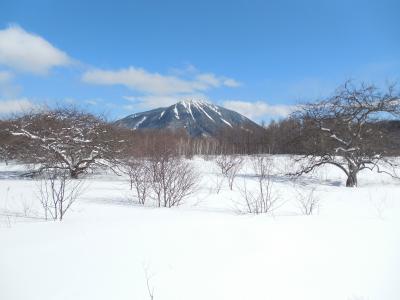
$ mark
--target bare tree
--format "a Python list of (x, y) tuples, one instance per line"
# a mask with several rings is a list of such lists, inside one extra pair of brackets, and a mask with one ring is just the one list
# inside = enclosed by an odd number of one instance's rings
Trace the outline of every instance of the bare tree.
[(1, 136), (0, 139), (0, 161), (4, 161), (7, 166), (11, 156), (12, 156), (9, 145), (8, 143), (3, 143), (1, 142), (5, 140), (3, 140)]
[(4, 121), (0, 120), (0, 160), (4, 161), (7, 166), (10, 159), (11, 160), (15, 158), (15, 147), (14, 147), (17, 141), (16, 139), (12, 139), (8, 133), (7, 130), (9, 127), (9, 122)]
[(388, 146), (392, 142), (387, 133), (381, 124), (382, 120), (399, 116), (399, 108), (400, 98), (394, 86), (389, 86), (387, 90), (382, 92), (373, 85), (365, 85), (355, 86), (351, 82), (347, 82), (336, 90), (335, 95), (317, 102), (304, 105), (292, 117), (300, 121), (302, 125), (302, 132), (299, 138), (305, 147), (306, 155), (300, 159), (301, 169), (291, 175), (299, 175), (313, 171), (317, 167), (327, 164), (332, 165), (342, 170), (347, 175), (346, 186), (351, 187), (357, 186), (357, 176), (360, 171), (365, 169), (374, 170), (397, 177), (395, 169), (397, 166), (392, 159), (388, 158)]
[(297, 200), (300, 211), (303, 215), (310, 215), (314, 214), (317, 209), (319, 208), (319, 198), (315, 196), (315, 188), (314, 188), (307, 192), (301, 192), (297, 190), (296, 191), (297, 195), (296, 200)]
[(114, 162), (116, 154), (122, 150), (124, 143), (119, 134), (120, 130), (98, 118), (90, 114), (82, 112), (72, 108), (65, 108), (48, 111), (32, 112), (8, 121), (8, 128), (2, 131), (7, 133), (9, 137), (14, 137), (13, 142), (18, 141), (21, 147), (15, 147), (16, 158), (22, 162), (41, 166), (39, 170), (52, 169), (68, 170), (71, 177), (75, 178), (91, 169), (94, 166), (99, 166), (108, 167)]
[(271, 212), (280, 206), (280, 199), (275, 193), (273, 188), (272, 175), (273, 163), (270, 157), (262, 155), (257, 155), (252, 158), (252, 167), (255, 177), (256, 175), (257, 186), (253, 189), (249, 189), (245, 180), (243, 186), (239, 189), (241, 194), (245, 201), (245, 206), (244, 210), (248, 213), (256, 214), (267, 213)]
[(42, 172), (39, 181), (39, 199), (43, 208), (46, 220), (49, 218), (56, 220), (62, 221), (66, 213), (82, 192), (83, 182), (82, 180), (71, 179), (68, 172), (66, 170), (48, 169)]
[(217, 166), (220, 168), (222, 175), (223, 175), (227, 178), (230, 189), (232, 190), (234, 181), (238, 173), (241, 169), (243, 165), (243, 157), (238, 155), (230, 155), (222, 154), (217, 157), (216, 162)]

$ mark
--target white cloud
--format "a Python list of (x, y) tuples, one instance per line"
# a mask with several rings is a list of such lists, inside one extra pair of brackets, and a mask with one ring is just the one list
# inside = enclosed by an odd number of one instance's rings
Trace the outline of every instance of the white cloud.
[(233, 101), (224, 101), (223, 106), (227, 108), (238, 112), (252, 119), (257, 119), (261, 117), (286, 117), (296, 109), (296, 106), (288, 105), (272, 105), (262, 101), (253, 102), (241, 101), (231, 100)]
[(67, 98), (55, 99), (48, 99), (49, 104), (50, 102), (60, 103), (61, 105), (65, 104), (69, 105), (73, 107), (80, 107), (83, 105), (96, 106), (105, 104), (105, 103), (104, 99), (100, 98), (81, 98), (65, 97)]
[(149, 109), (161, 107), (166, 107), (171, 105), (181, 100), (185, 99), (204, 100), (208, 100), (207, 96), (199, 93), (200, 94), (194, 94), (168, 95), (167, 96), (161, 95), (157, 95), (135, 96), (124, 96), (123, 98), (132, 103), (124, 106), (128, 110), (133, 111), (137, 111), (145, 109)]
[(14, 76), (10, 72), (6, 71), (0, 71), (0, 84), (9, 82)]
[(179, 76), (191, 75), (199, 73), (199, 71), (194, 65), (190, 64), (186, 64), (183, 68), (171, 68), (168, 72), (174, 75)]
[(19, 93), (21, 89), (22, 88), (14, 83), (13, 82), (14, 75), (10, 72), (6, 71), (0, 71), (0, 98), (15, 98)]
[(241, 83), (233, 79), (229, 78), (224, 78), (223, 84), (228, 87), (237, 87), (241, 86)]
[(211, 87), (218, 87), (222, 86), (231, 87), (239, 87), (241, 84), (237, 81), (233, 79), (221, 76), (216, 76), (215, 74), (209, 73), (204, 73), (196, 76), (196, 79), (200, 82), (202, 82)]
[(137, 101), (137, 97), (133, 96), (122, 96), (123, 99), (130, 101)]
[(157, 73), (151, 73), (141, 68), (129, 67), (131, 68), (114, 71), (102, 70), (98, 69), (85, 72), (82, 78), (84, 82), (103, 85), (124, 85), (131, 89), (144, 93), (148, 93), (160, 95), (168, 95), (176, 93), (185, 93), (190, 92), (196, 87), (191, 83), (173, 76), (164, 76)]
[(94, 106), (98, 105), (99, 103), (99, 101), (95, 99), (87, 99), (89, 100), (85, 100), (84, 103), (87, 104)]
[(7, 115), (15, 113), (19, 113), (31, 110), (36, 108), (37, 106), (28, 99), (26, 98), (19, 98), (21, 99), (0, 100), (0, 115)]
[(214, 74), (210, 73), (203, 73), (205, 74), (200, 74), (196, 76), (197, 81), (198, 81), (205, 84), (205, 85), (213, 87), (219, 87), (221, 84), (221, 79), (216, 77)]
[(190, 79), (169, 75), (164, 75), (157, 73), (152, 73), (142, 68), (130, 67), (129, 68), (117, 70), (106, 70), (96, 69), (85, 72), (82, 77), (82, 80), (87, 83), (105, 85), (122, 85), (141, 93), (150, 95), (167, 96), (203, 92), (212, 88), (221, 87), (221, 86), (234, 87), (239, 86), (239, 83), (234, 79), (223, 77), (219, 77), (211, 73), (199, 74)]
[(208, 100), (205, 92), (211, 89), (222, 87), (227, 87), (232, 88), (240, 86), (240, 83), (234, 79), (223, 76), (218, 76), (212, 73), (201, 73), (192, 65), (188, 65), (183, 69), (171, 69), (168, 74), (162, 74), (154, 72), (150, 72), (142, 68), (132, 67), (116, 70), (112, 70), (94, 69), (86, 71), (82, 76), (82, 81), (90, 84), (107, 85), (122, 85), (134, 91), (136, 95), (125, 95), (121, 97), (131, 103), (122, 106), (127, 110), (134, 111), (169, 106), (183, 99), (195, 99)]
[(52, 68), (58, 66), (64, 66), (70, 64), (71, 60), (66, 53), (56, 48), (47, 41), (41, 37), (32, 33), (26, 31), (20, 27), (14, 25), (0, 31), (0, 64), (19, 71), (41, 74), (45, 74)]

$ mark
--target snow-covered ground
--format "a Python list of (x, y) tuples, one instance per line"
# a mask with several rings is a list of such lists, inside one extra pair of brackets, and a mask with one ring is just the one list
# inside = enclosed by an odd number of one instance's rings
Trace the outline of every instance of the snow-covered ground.
[[(193, 163), (201, 175), (198, 191), (177, 208), (157, 208), (140, 206), (132, 202), (132, 194), (126, 177), (109, 174), (92, 175), (85, 183), (84, 194), (79, 198), (62, 222), (44, 221), (37, 196), (38, 186), (36, 181), (15, 177), (24, 167), (20, 165), (0, 166), (0, 300), (54, 300), (151, 299), (148, 290), (154, 290), (154, 300), (202, 299), (334, 300), (400, 300), (400, 183), (387, 176), (368, 172), (360, 174), (358, 188), (345, 188), (342, 172), (331, 167), (322, 168), (317, 172), (294, 181), (281, 174), (291, 169), (292, 164), (286, 156), (275, 157), (276, 173), (273, 177), (273, 191), (280, 201), (279, 207), (270, 214), (252, 215), (239, 213), (244, 203), (238, 187), (246, 181), (251, 185), (254, 179), (248, 164), (235, 181), (234, 191), (230, 191), (225, 180), (220, 192), (216, 193), (220, 177), (214, 162), (196, 158)], [(314, 197), (320, 200), (318, 210), (311, 216), (301, 214), (298, 201), (299, 195), (308, 195), (314, 190)]]

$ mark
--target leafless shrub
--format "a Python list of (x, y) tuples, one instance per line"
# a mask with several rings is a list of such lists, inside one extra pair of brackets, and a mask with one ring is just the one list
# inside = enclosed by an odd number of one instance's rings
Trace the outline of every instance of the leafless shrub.
[(221, 192), (223, 185), (225, 181), (225, 177), (218, 173), (216, 174), (212, 173), (214, 174), (210, 174), (204, 178), (205, 182), (209, 183), (211, 185), (208, 185), (208, 194), (210, 195), (214, 194), (218, 194)]
[(221, 154), (223, 155), (219, 155), (216, 159), (216, 163), (219, 168), (220, 168), (223, 175), (227, 176), (228, 173), (230, 169), (231, 169), (236, 165), (240, 163), (241, 163), (241, 157), (239, 156), (231, 155), (227, 155)]
[(257, 184), (257, 188), (249, 189), (245, 179), (243, 186), (239, 189), (242, 196), (245, 201), (245, 207), (243, 210), (248, 213), (256, 214), (267, 213), (271, 212), (280, 206), (281, 204), (280, 198), (275, 194), (273, 187), (273, 183), (271, 174), (273, 165), (270, 157), (263, 156), (259, 155), (252, 158), (252, 168), (254, 173), (256, 177)]
[(5, 214), (1, 214), (0, 217), (0, 221), (2, 221), (4, 217), (4, 223), (2, 222), (0, 223), (0, 227), (1, 229), (4, 225), (4, 228), (10, 228), (12, 227), (12, 223), (15, 223), (15, 216)]
[(25, 199), (21, 199), (21, 209), (24, 217), (30, 217), (33, 213), (33, 207), (31, 199), (27, 200), (29, 199), (23, 198)]
[(9, 197), (9, 193), (11, 189), (9, 186), (6, 189), (5, 197), (1, 199), (4, 200), (2, 204), (4, 204), (0, 208), (0, 218), (5, 217), (7, 218), (12, 217), (15, 219), (19, 218), (40, 219), (42, 218), (38, 212), (35, 208), (34, 203), (34, 199), (22, 193), (18, 196), (14, 195), (14, 196)]
[(382, 195), (377, 195), (374, 197), (372, 196), (370, 192), (369, 193), (369, 197), (368, 195), (369, 201), (372, 205), (372, 207), (378, 219), (383, 220), (385, 219), (385, 212), (389, 207), (387, 199), (387, 195), (386, 193)]
[(222, 175), (223, 175), (228, 179), (228, 183), (231, 190), (233, 189), (233, 184), (236, 177), (238, 173), (241, 169), (243, 165), (243, 157), (236, 155), (228, 155), (222, 154), (224, 155), (219, 155), (216, 160), (216, 165), (220, 168)]
[(182, 140), (180, 136), (170, 131), (150, 131), (152, 133), (146, 132), (135, 132), (132, 147), (127, 147), (123, 153), (120, 162), (124, 171), (130, 178), (131, 189), (135, 190), (135, 196), (142, 205), (149, 200), (154, 201), (156, 206), (161, 207), (171, 207), (180, 205), (184, 199), (195, 192), (198, 176), (188, 160), (183, 158), (185, 153), (180, 147)]
[(144, 269), (146, 280), (146, 284), (148, 295), (150, 300), (154, 300), (154, 286), (151, 285), (151, 279), (153, 278), (154, 274), (149, 274), (149, 272), (148, 267), (144, 267)]
[(67, 211), (83, 191), (83, 180), (71, 179), (67, 170), (48, 169), (41, 174), (38, 187), (39, 191), (39, 199), (43, 208), (46, 220), (50, 219), (62, 221)]
[(131, 158), (130, 160), (124, 163), (124, 171), (129, 177), (130, 185), (130, 189), (134, 191), (135, 197), (137, 199), (138, 203), (143, 205), (145, 204), (150, 192), (151, 186), (150, 166), (147, 160), (140, 158)]
[(203, 160), (206, 161), (213, 161), (214, 160), (214, 156), (212, 155), (205, 154), (207, 155), (202, 155)]
[(198, 175), (188, 161), (185, 160), (177, 156), (171, 156), (167, 155), (163, 156), (153, 157), (150, 161), (150, 170), (151, 186), (152, 192), (151, 196), (156, 202), (158, 207), (171, 207), (180, 205), (183, 199), (195, 192)]
[(307, 192), (301, 192), (297, 190), (296, 189), (297, 194), (296, 201), (297, 199), (298, 206), (302, 215), (310, 215), (314, 214), (319, 207), (319, 198), (315, 196), (315, 188), (314, 188)]
[(219, 176), (221, 175), (218, 175), (214, 177), (215, 190), (216, 194), (220, 194), (219, 193), (221, 190), (223, 183), (224, 182), (222, 177)]

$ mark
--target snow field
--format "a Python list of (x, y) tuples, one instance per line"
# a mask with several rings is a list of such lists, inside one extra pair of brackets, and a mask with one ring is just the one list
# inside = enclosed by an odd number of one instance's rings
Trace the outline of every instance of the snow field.
[[(213, 161), (195, 158), (193, 164), (200, 174), (198, 189), (182, 206), (170, 209), (139, 206), (133, 202), (127, 178), (106, 173), (90, 176), (85, 183), (85, 191), (62, 222), (44, 221), (41, 217), (42, 212), (36, 196), (37, 182), (12, 177), (24, 168), (19, 165), (0, 165), (0, 299), (11, 300), (21, 299), (44, 300), (73, 299), (150, 299), (146, 279), (150, 290), (154, 289), (154, 299), (240, 299), (359, 300), (400, 300), (398, 277), (400, 266), (400, 183), (386, 176), (368, 172), (360, 173), (359, 188), (344, 188), (344, 178), (340, 171), (330, 167), (323, 168), (313, 174), (293, 180), (281, 174), (294, 166), (287, 156), (275, 156), (273, 190), (280, 200), (280, 206), (270, 214), (252, 215), (239, 213), (244, 203), (239, 189), (245, 180), (250, 188), (256, 187), (249, 160), (235, 181), (233, 192), (224, 180), (219, 194), (215, 191), (221, 178)], [(301, 215), (296, 198), (299, 193), (311, 193), (319, 199), (319, 208), (313, 216)]]

